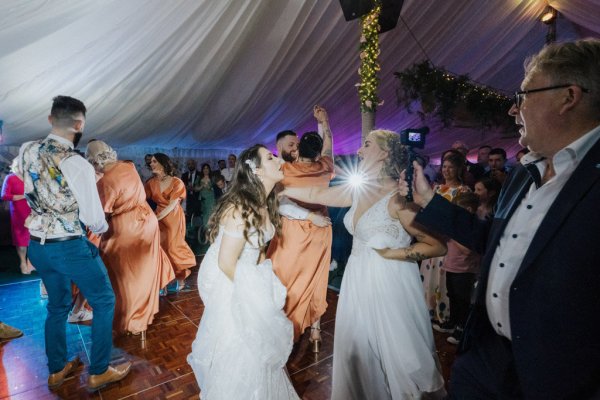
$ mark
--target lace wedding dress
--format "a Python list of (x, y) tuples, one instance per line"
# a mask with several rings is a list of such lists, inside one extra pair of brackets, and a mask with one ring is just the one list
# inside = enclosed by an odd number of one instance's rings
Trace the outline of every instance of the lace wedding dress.
[[(192, 345), (192, 352), (187, 359), (193, 370), (201, 390), (201, 400), (230, 400), (237, 399), (276, 400), (299, 399), (285, 370), (285, 365), (291, 351), (293, 334), (292, 325), (282, 310), (286, 296), (286, 289), (273, 273), (270, 259), (258, 265), (259, 251), (257, 231), (250, 235), (251, 244), (247, 241), (238, 260), (233, 282), (218, 268), (218, 255), (223, 235), (242, 237), (237, 233), (226, 232), (222, 226), (218, 236), (205, 255), (198, 274), (198, 286), (201, 298), (205, 306), (197, 335)], [(265, 242), (273, 236), (273, 228), (265, 233)]]
[(397, 220), (390, 217), (387, 208), (393, 193), (389, 193), (373, 205), (354, 223), (356, 200), (345, 216), (344, 221), (346, 227), (353, 236), (353, 246), (343, 277), (337, 309), (334, 340), (332, 400), (369, 399), (377, 400), (392, 399), (420, 399), (425, 392), (433, 392), (442, 388), (444, 384), (440, 370), (417, 263), (384, 259), (373, 249), (408, 247), (411, 243), (411, 237)]

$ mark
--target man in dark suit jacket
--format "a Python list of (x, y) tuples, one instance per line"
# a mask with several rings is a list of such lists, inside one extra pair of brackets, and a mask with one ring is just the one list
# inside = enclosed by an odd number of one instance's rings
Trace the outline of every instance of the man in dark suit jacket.
[(182, 174), (181, 178), (186, 187), (186, 208), (185, 212), (187, 221), (191, 218), (192, 214), (198, 214), (200, 210), (199, 190), (195, 190), (195, 186), (199, 185), (201, 177), (196, 168), (197, 165), (195, 160), (189, 159), (186, 164), (188, 171)]
[[(480, 277), (475, 300), (451, 374), (450, 399), (600, 399), (600, 267), (600, 57), (600, 40), (588, 39), (548, 46), (527, 62), (521, 91), (515, 93), (515, 103), (509, 111), (520, 127), (520, 143), (531, 150), (507, 179), (500, 196), (493, 222), (487, 225), (432, 192), (419, 166), (415, 163), (414, 200), (423, 208), (416, 218), (417, 222), (444, 233), (463, 244), (483, 252)], [(406, 192), (406, 184), (401, 181), (400, 188)]]

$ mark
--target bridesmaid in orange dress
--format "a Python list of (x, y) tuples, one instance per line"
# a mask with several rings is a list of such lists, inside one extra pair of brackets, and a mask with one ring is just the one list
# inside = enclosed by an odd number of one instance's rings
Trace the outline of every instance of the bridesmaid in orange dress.
[(145, 184), (146, 197), (154, 201), (157, 205), (155, 212), (159, 222), (161, 245), (167, 254), (174, 269), (177, 281), (176, 291), (182, 290), (185, 286), (185, 278), (190, 275), (189, 269), (196, 266), (196, 259), (193, 252), (185, 241), (185, 215), (181, 205), (186, 196), (186, 188), (182, 180), (174, 176), (176, 171), (169, 157), (162, 153), (155, 153), (151, 160), (150, 166), (154, 175)]
[(107, 268), (116, 299), (113, 327), (119, 333), (141, 334), (144, 341), (146, 328), (152, 323), (154, 316), (159, 310), (159, 291), (174, 279), (173, 269), (167, 256), (160, 246), (160, 236), (157, 219), (147, 203), (143, 185), (133, 163), (129, 162), (117, 161), (116, 152), (102, 141), (93, 141), (88, 144), (86, 156), (98, 172), (104, 175), (97, 182), (98, 191), (110, 228), (101, 236), (99, 246), (101, 256)]
[[(273, 237), (266, 256), (272, 260), (274, 271), (288, 291), (284, 310), (294, 326), (294, 341), (298, 340), (306, 328), (311, 327), (310, 340), (313, 352), (319, 352), (321, 340), (320, 329), (320, 319), (327, 309), (326, 295), (331, 254), (332, 230), (326, 206), (302, 203), (297, 204), (311, 212), (306, 219), (290, 219), (282, 209), (282, 230), (281, 235)], [(299, 144), (299, 160), (293, 163), (287, 162), (282, 166), (285, 178), (280, 182), (286, 187), (311, 187), (316, 186), (327, 187), (334, 174), (331, 131), (328, 124), (326, 111), (316, 105), (314, 112), (315, 117), (323, 129), (323, 141), (316, 132), (304, 133)]]

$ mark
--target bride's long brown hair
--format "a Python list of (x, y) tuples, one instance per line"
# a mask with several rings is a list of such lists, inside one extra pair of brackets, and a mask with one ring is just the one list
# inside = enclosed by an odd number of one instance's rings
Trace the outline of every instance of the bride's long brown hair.
[(252, 169), (251, 164), (258, 168), (263, 164), (258, 150), (267, 148), (261, 144), (256, 144), (242, 152), (237, 160), (230, 185), (226, 192), (219, 200), (209, 219), (207, 235), (212, 244), (218, 234), (220, 221), (225, 213), (232, 209), (240, 212), (245, 225), (243, 234), (245, 239), (249, 242), (249, 233), (252, 228), (256, 229), (259, 236), (259, 246), (264, 245), (264, 235), (262, 229), (264, 227), (265, 221), (260, 211), (266, 206), (271, 221), (275, 227), (277, 234), (281, 232), (281, 219), (278, 209), (278, 199), (274, 189), (267, 195), (259, 178)]

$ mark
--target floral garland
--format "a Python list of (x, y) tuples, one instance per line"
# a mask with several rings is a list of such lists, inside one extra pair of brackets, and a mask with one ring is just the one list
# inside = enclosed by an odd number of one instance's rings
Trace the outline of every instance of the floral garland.
[(509, 130), (515, 130), (514, 120), (507, 113), (512, 104), (512, 99), (500, 93), (495, 89), (477, 84), (471, 81), (467, 75), (455, 75), (441, 68), (434, 67), (429, 61), (425, 61), (395, 74), (400, 84), (397, 94), (398, 103), (403, 106), (410, 112), (415, 112), (412, 107), (415, 101), (421, 101), (423, 116), (432, 115), (438, 118), (446, 128), (462, 114), (466, 114), (482, 128), (500, 127)]
[(380, 53), (379, 44), (379, 33), (380, 27), (378, 21), (381, 10), (381, 5), (380, 1), (376, 1), (373, 10), (361, 18), (361, 24), (362, 30), (360, 40), (360, 65), (358, 72), (361, 82), (356, 84), (359, 93), (361, 112), (374, 112), (377, 106), (383, 104), (379, 99), (377, 93), (377, 88), (379, 84), (379, 79), (377, 74), (380, 69), (378, 58)]

